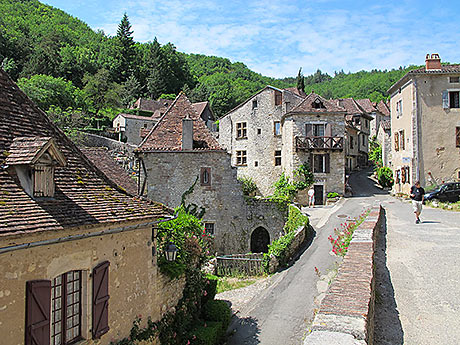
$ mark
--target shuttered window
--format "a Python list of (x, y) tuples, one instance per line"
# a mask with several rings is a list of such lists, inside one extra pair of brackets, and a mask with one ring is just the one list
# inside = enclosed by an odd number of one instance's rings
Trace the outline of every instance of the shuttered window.
[(50, 345), (50, 317), (51, 295), (51, 281), (45, 280), (35, 280), (26, 282), (26, 314), (25, 337), (25, 345)]
[(274, 92), (275, 96), (275, 106), (283, 104), (282, 103), (282, 93), (280, 91), (276, 91)]
[(460, 127), (456, 127), (456, 147), (460, 147)]
[(330, 173), (330, 155), (328, 154), (314, 154), (312, 155), (313, 167), (313, 172), (318, 173)]
[(399, 145), (399, 149), (401, 150), (405, 150), (405, 134), (404, 130), (401, 130), (399, 133), (399, 141), (400, 141)]
[(92, 317), (93, 315), (92, 324), (92, 331), (93, 339), (97, 339), (109, 331), (108, 320), (109, 286), (109, 261), (104, 261), (93, 269), (93, 282)]
[(34, 197), (53, 197), (55, 189), (54, 182), (54, 167), (50, 166), (42, 165), (35, 165), (34, 170)]
[(394, 134), (394, 141), (395, 151), (399, 151), (399, 134), (400, 133), (396, 132)]

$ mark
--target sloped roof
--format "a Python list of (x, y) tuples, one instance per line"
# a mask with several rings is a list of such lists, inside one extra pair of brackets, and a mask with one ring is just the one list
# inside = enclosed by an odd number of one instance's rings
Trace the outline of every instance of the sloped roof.
[(213, 136), (185, 94), (182, 91), (176, 98), (166, 112), (139, 146), (138, 151), (162, 150), (173, 151), (182, 151), (182, 120), (187, 117), (193, 120), (193, 147), (197, 150), (222, 150), (217, 141)]
[(364, 114), (365, 112), (358, 104), (353, 98), (346, 98), (342, 99), (337, 99), (338, 104), (339, 105), (344, 108), (348, 112), (346, 113), (352, 115), (355, 114)]
[(9, 165), (26, 165), (35, 164), (36, 162), (45, 151), (50, 151), (54, 160), (61, 166), (65, 166), (66, 162), (65, 158), (55, 147), (54, 140), (50, 137), (15, 137), (11, 145), (5, 163)]
[(308, 96), (307, 95), (304, 91), (300, 91), (296, 88), (298, 87), (289, 87), (291, 88), (286, 88), (283, 90), (288, 91), (294, 94), (295, 94), (300, 97), (304, 98)]
[(109, 153), (107, 148), (103, 147), (88, 147), (80, 149), (85, 155), (99, 170), (105, 174), (107, 178), (125, 190), (131, 195), (133, 196), (137, 195), (137, 185), (135, 180)]
[(376, 105), (377, 110), (382, 114), (385, 116), (390, 116), (390, 110), (388, 104), (382, 100)]
[[(290, 113), (301, 113), (305, 112), (310, 113), (345, 113), (346, 109), (340, 105), (338, 103), (336, 100), (328, 100), (313, 92), (312, 92), (299, 104), (290, 111)], [(315, 108), (314, 104), (318, 102), (324, 106), (320, 108)]]
[(132, 114), (121, 113), (117, 115), (117, 117), (120, 116), (130, 119), (140, 120), (145, 121), (156, 121), (157, 119), (153, 116), (144, 116)]
[(370, 100), (371, 99), (365, 98), (367, 99), (359, 99), (355, 100), (358, 104), (365, 112), (370, 113), (377, 111), (374, 105)]
[[(5, 235), (64, 229), (82, 226), (94, 226), (131, 221), (148, 221), (169, 215), (169, 209), (158, 203), (149, 203), (130, 197), (109, 180), (78, 149), (17, 86), (4, 71), (0, 69), (0, 184), (1, 188), (0, 199), (0, 235)], [(4, 164), (16, 137), (30, 137), (53, 138), (57, 148), (63, 155), (66, 161), (65, 167), (55, 167), (55, 198), (32, 199), (23, 189), (13, 167)]]
[(132, 109), (137, 109), (151, 111), (153, 112), (162, 108), (166, 108), (170, 106), (170, 105), (173, 101), (172, 100), (162, 99), (155, 100), (144, 98), (140, 98), (133, 104)]
[(200, 116), (202, 116), (201, 115), (205, 109), (208, 103), (206, 100), (205, 102), (203, 102), (193, 103), (192, 105)]

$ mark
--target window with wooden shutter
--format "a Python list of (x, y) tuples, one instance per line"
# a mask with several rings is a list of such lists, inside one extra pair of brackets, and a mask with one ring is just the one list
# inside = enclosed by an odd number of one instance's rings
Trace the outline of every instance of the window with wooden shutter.
[(109, 261), (104, 261), (93, 269), (93, 282), (92, 311), (92, 331), (93, 339), (97, 339), (109, 331), (108, 320), (109, 289)]
[(401, 130), (399, 133), (399, 141), (400, 141), (399, 145), (399, 149), (401, 150), (405, 150), (405, 134), (404, 130)]
[(25, 337), (25, 345), (50, 345), (50, 319), (51, 297), (51, 281), (47, 280), (35, 280), (26, 282), (26, 314)]
[(55, 192), (54, 175), (54, 166), (38, 165), (34, 165), (34, 197), (53, 197)]
[(460, 147), (460, 127), (456, 127), (456, 147)]
[(325, 167), (324, 172), (326, 173), (330, 173), (330, 154), (326, 154), (325, 157)]
[(399, 134), (400, 133), (396, 132), (394, 134), (394, 141), (395, 151), (399, 151)]

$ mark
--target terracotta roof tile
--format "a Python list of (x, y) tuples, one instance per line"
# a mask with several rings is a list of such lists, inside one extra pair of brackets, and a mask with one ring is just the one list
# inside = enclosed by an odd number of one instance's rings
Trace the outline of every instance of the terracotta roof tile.
[(383, 100), (381, 100), (377, 105), (376, 107), (379, 112), (385, 116), (390, 116), (390, 111), (388, 106), (387, 103), (383, 102)]
[(436, 74), (443, 73), (441, 74), (448, 73), (460, 73), (460, 64), (456, 64), (452, 65), (441, 65), (441, 69), (434, 69), (426, 70), (425, 66), (420, 68), (409, 71), (408, 74), (426, 74), (424, 73), (431, 74)]
[(5, 163), (9, 165), (31, 164), (38, 154), (51, 139), (51, 137), (16, 137), (13, 141), (9, 149), (7, 159), (6, 157)]
[(364, 114), (365, 112), (353, 98), (347, 98), (343, 99), (338, 99), (337, 101), (340, 106), (344, 108), (348, 112), (346, 113), (352, 115), (355, 114)]
[(283, 89), (297, 95), (298, 96), (303, 97), (301, 98), (306, 98), (307, 96), (307, 95), (304, 91), (300, 91), (295, 87), (289, 87), (291, 88), (287, 88)]
[(156, 121), (158, 120), (153, 117), (155, 116), (148, 117), (150, 116), (144, 116), (132, 114), (121, 113), (116, 116), (122, 116), (126, 118), (140, 120), (152, 121)]
[(187, 117), (193, 120), (193, 141), (194, 149), (222, 150), (217, 141), (212, 135), (202, 119), (184, 93), (180, 93), (157, 124), (153, 128), (148, 135), (140, 145), (137, 151), (160, 150), (182, 151), (182, 120)]
[[(316, 113), (327, 112), (342, 113), (346, 112), (346, 109), (340, 105), (338, 103), (336, 100), (328, 100), (313, 92), (312, 92), (299, 104), (290, 111), (294, 113), (303, 112), (309, 112)], [(322, 105), (321, 107), (315, 108), (315, 104)]]
[(139, 98), (134, 104), (131, 108), (133, 109), (137, 109), (149, 111), (155, 112), (153, 111), (159, 110), (163, 108), (165, 109), (169, 107), (173, 101), (171, 100), (161, 99), (155, 100), (144, 98)]
[[(83, 226), (93, 226), (130, 221), (151, 220), (166, 216), (171, 211), (163, 205), (132, 198), (104, 176), (82, 153), (47, 117), (17, 86), (4, 71), (0, 69), (0, 216), (0, 235), (4, 235), (53, 230)], [(55, 168), (55, 198), (32, 198), (22, 188), (13, 166), (7, 167), (5, 163), (14, 140), (19, 137), (30, 137), (53, 138), (57, 149), (65, 156), (66, 166)]]
[(370, 100), (371, 99), (365, 98), (367, 99), (361, 99), (355, 100), (358, 104), (365, 112), (370, 113), (375, 112), (376, 110), (375, 106), (373, 104)]

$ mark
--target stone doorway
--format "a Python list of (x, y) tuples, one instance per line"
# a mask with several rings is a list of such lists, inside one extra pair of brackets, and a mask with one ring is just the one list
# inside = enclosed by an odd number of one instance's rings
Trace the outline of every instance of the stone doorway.
[(254, 253), (267, 253), (268, 251), (268, 246), (270, 243), (270, 236), (268, 232), (265, 228), (261, 227), (258, 227), (252, 232), (251, 237), (251, 252)]
[(324, 203), (323, 197), (324, 191), (324, 186), (322, 185), (314, 185), (314, 191), (315, 205), (323, 205)]

